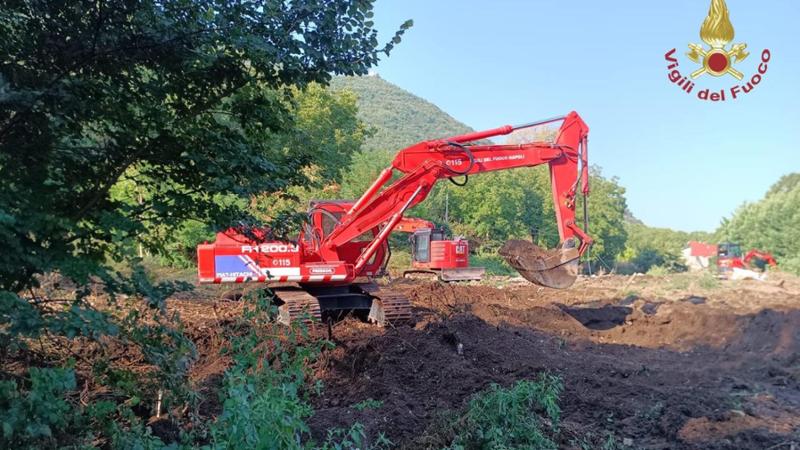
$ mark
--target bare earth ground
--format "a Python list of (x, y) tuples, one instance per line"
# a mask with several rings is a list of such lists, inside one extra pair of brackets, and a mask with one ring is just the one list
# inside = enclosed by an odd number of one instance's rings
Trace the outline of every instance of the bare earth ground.
[[(618, 448), (775, 449), (800, 448), (800, 280), (776, 273), (768, 282), (744, 281), (720, 281), (682, 273), (665, 277), (640, 276), (608, 276), (580, 279), (571, 289), (555, 291), (501, 278), (472, 285), (403, 280), (392, 282), (394, 287), (408, 294), (414, 305), (414, 324), (382, 329), (349, 319), (333, 326), (335, 349), (325, 354), (315, 373), (325, 386), (322, 396), (315, 399), (316, 412), (310, 424), (318, 437), (331, 427), (347, 427), (359, 420), (372, 436), (382, 432), (401, 448), (422, 448), (438, 444), (432, 440), (443, 412), (462, 409), (472, 395), (495, 383), (508, 386), (517, 380), (533, 378), (543, 370), (563, 377), (562, 430), (558, 438), (561, 448), (597, 448), (612, 441)], [(227, 362), (216, 353), (221, 343), (220, 326), (240, 310), (238, 303), (221, 300), (174, 299), (170, 304), (185, 319), (202, 355), (192, 374), (198, 383), (213, 391)], [(360, 411), (352, 406), (367, 399), (382, 401), (381, 407)], [(217, 409), (213, 394), (208, 396), (208, 411)]]

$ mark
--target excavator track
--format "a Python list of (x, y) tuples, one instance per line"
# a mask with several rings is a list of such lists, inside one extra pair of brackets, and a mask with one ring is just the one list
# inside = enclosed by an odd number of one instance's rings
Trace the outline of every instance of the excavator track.
[(374, 283), (359, 285), (360, 288), (374, 297), (368, 318), (369, 321), (377, 324), (383, 326), (400, 324), (411, 320), (411, 302), (405, 295), (387, 288), (381, 287)]
[(333, 288), (301, 286), (296, 284), (285, 285), (271, 288), (279, 301), (279, 309), (278, 321), (286, 325), (299, 322), (307, 324), (318, 323), (324, 320), (335, 320), (344, 312), (360, 310), (367, 314), (368, 320), (381, 326), (394, 325), (409, 321), (411, 317), (411, 303), (405, 295), (379, 286), (371, 281)]
[(308, 324), (315, 322), (320, 323), (322, 318), (320, 305), (318, 299), (310, 294), (305, 290), (298, 286), (284, 286), (272, 289), (276, 296), (282, 303), (278, 308), (279, 312), (278, 320), (285, 325), (289, 325), (293, 322), (302, 322)]

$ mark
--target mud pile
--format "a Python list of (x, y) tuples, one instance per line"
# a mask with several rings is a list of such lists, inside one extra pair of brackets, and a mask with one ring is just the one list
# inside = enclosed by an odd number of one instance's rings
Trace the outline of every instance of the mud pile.
[[(659, 280), (604, 277), (579, 282), (571, 290), (555, 291), (526, 284), (498, 287), (400, 281), (393, 286), (407, 294), (415, 305), (415, 324), (382, 330), (353, 322), (339, 324), (333, 329), (337, 348), (328, 354), (317, 375), (326, 384), (323, 396), (317, 400), (312, 426), (316, 432), (361, 421), (371, 433), (382, 432), (402, 448), (419, 448), (431, 444), (425, 440), (439, 421), (443, 411), (463, 409), (471, 395), (495, 383), (505, 385), (546, 372), (561, 375), (565, 388), (561, 401), (563, 420), (559, 445), (564, 448), (599, 447), (610, 439), (633, 448), (765, 448), (800, 441), (800, 298), (797, 291), (781, 285), (726, 284), (709, 289), (690, 286), (657, 290)], [(383, 402), (378, 409), (359, 411), (352, 405), (370, 398)]]

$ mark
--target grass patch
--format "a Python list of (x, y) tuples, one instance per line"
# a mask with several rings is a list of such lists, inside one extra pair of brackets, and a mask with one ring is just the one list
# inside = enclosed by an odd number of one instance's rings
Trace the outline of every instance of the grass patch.
[(684, 274), (676, 274), (668, 278), (667, 288), (671, 290), (680, 290), (680, 291), (689, 289), (692, 280), (690, 275)]
[(536, 380), (522, 380), (507, 388), (493, 384), (486, 390), (474, 395), (465, 410), (461, 412), (451, 411), (443, 414), (437, 424), (428, 429), (415, 443), (414, 448), (432, 448), (456, 450), (473, 449), (556, 449), (557, 445), (551, 437), (558, 433), (561, 410), (558, 404), (558, 398), (563, 388), (560, 377), (542, 373)]
[(394, 445), (392, 441), (387, 438), (384, 433), (379, 433), (373, 443), (367, 440), (364, 426), (360, 423), (356, 423), (347, 429), (336, 428), (328, 431), (324, 444), (318, 447), (317, 450), (382, 450), (391, 448)]
[(470, 265), (474, 267), (485, 267), (487, 275), (514, 276), (519, 274), (510, 266), (509, 266), (501, 256), (495, 253), (482, 253), (480, 254), (474, 254), (470, 256)]
[(708, 290), (713, 290), (719, 288), (721, 285), (720, 281), (717, 276), (713, 273), (709, 271), (704, 271), (699, 277), (697, 281), (698, 286), (703, 289)]
[(393, 248), (391, 257), (388, 264), (387, 269), (392, 276), (398, 276), (402, 275), (403, 271), (411, 269), (411, 255), (409, 251), (405, 250), (398, 250)]
[(353, 408), (359, 411), (363, 411), (369, 409), (377, 409), (383, 406), (383, 401), (370, 398), (353, 405)]
[(666, 267), (662, 266), (653, 266), (647, 271), (647, 275), (658, 276), (665, 276), (670, 274), (673, 273), (671, 270)]
[[(545, 426), (551, 431), (557, 431), (561, 411), (558, 402), (558, 397), (563, 388), (560, 378), (548, 375), (542, 375), (535, 381), (523, 380), (506, 389), (494, 384), (487, 390), (473, 397), (469, 404), (467, 412), (456, 425), (458, 430), (450, 446), (451, 449), (476, 448), (518, 448), (555, 449), (557, 445), (544, 433)], [(537, 413), (542, 413), (550, 422), (546, 425)]]
[(622, 294), (624, 298), (632, 298), (630, 297), (636, 298), (641, 297), (641, 292), (637, 289), (628, 289), (622, 292)]

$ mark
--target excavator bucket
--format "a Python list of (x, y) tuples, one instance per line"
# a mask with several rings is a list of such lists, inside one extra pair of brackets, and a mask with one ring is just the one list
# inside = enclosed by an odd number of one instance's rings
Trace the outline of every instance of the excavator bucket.
[(572, 241), (568, 241), (560, 248), (549, 250), (543, 249), (528, 241), (520, 240), (511, 240), (506, 242), (499, 252), (512, 267), (519, 272), (522, 277), (535, 284), (542, 286), (559, 289), (567, 288), (571, 286), (577, 278), (579, 257), (578, 249), (572, 245)]

